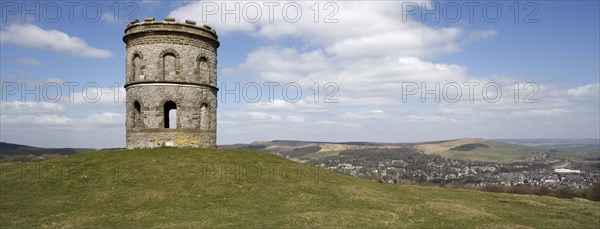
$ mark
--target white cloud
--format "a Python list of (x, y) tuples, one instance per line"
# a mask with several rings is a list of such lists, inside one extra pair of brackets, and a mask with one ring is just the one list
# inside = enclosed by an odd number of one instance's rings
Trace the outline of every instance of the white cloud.
[[(222, 36), (240, 32), (268, 41), (301, 41), (301, 45), (259, 47), (247, 54), (245, 61), (234, 68), (225, 69), (220, 77), (281, 83), (296, 82), (306, 90), (317, 82), (321, 87), (326, 83), (333, 82), (340, 89), (335, 96), (339, 103), (313, 103), (310, 90), (298, 103), (291, 103), (279, 97), (272, 104), (263, 101), (229, 109), (220, 119), (219, 138), (235, 142), (263, 139), (280, 139), (290, 135), (292, 139), (306, 139), (306, 135), (319, 140), (353, 140), (398, 141), (468, 137), (501, 137), (516, 136), (523, 131), (505, 126), (523, 126), (529, 119), (527, 126), (547, 136), (564, 136), (568, 132), (548, 123), (562, 123), (577, 116), (597, 124), (597, 111), (584, 114), (575, 100), (592, 93), (594, 87), (572, 89), (568, 95), (565, 87), (556, 88), (550, 85), (540, 85), (535, 96), (537, 103), (523, 103), (523, 98), (530, 91), (521, 91), (518, 104), (514, 102), (510, 86), (515, 82), (527, 82), (527, 79), (504, 76), (473, 76), (468, 74), (468, 67), (455, 64), (438, 63), (425, 59), (461, 50), (461, 46), (496, 36), (499, 32), (493, 29), (470, 31), (458, 26), (432, 27), (411, 19), (403, 20), (402, 1), (348, 1), (335, 3), (340, 9), (335, 15), (336, 23), (314, 23), (307, 13), (296, 23), (286, 22), (278, 13), (271, 23), (266, 18), (267, 12), (262, 12), (263, 18), (258, 23), (235, 22), (230, 14), (222, 21), (221, 12), (211, 15), (203, 22), (202, 2), (191, 3), (172, 11), (169, 15), (180, 20), (190, 19), (211, 25)], [(437, 82), (442, 87), (456, 81), (461, 86), (462, 98), (458, 103), (436, 102), (430, 96), (425, 104), (420, 100), (422, 88), (406, 102), (402, 101), (403, 83), (414, 83), (432, 89)], [(496, 96), (494, 91), (482, 92), (482, 86), (494, 81), (503, 88), (501, 100), (494, 103), (484, 100)], [(470, 101), (467, 89), (463, 83), (479, 83)], [(314, 2), (298, 2), (305, 13)], [(298, 113), (302, 114), (301, 123), (291, 122)], [(226, 1), (226, 5), (230, 10), (236, 1)], [(530, 122), (535, 117), (543, 117), (543, 122)], [(586, 131), (587, 135), (598, 136), (597, 131)], [(222, 2), (213, 2), (222, 10)], [(254, 3), (240, 2), (241, 6)], [(455, 92), (449, 91), (448, 96), (452, 97)], [(327, 91), (321, 91), (321, 99)], [(599, 101), (593, 98), (586, 98), (590, 101)], [(286, 2), (279, 2), (282, 7)], [(255, 2), (262, 6), (263, 2)]]
[[(475, 31), (456, 25), (434, 27), (409, 19), (404, 22), (401, 1), (358, 1), (334, 2), (340, 9), (335, 15), (336, 23), (322, 23), (327, 11), (322, 11), (318, 23), (314, 23), (310, 8), (316, 1), (297, 1), (303, 11), (301, 19), (295, 23), (285, 22), (280, 9), (289, 2), (280, 1), (273, 22), (269, 22), (264, 2), (237, 1), (242, 6), (255, 3), (262, 6), (262, 20), (256, 23), (235, 22), (232, 15), (221, 18), (223, 3), (232, 8), (236, 1), (203, 1), (209, 4), (217, 4), (221, 11), (208, 17), (208, 21), (203, 22), (202, 2), (175, 2), (180, 5), (168, 15), (179, 20), (190, 19), (215, 27), (220, 36), (241, 33), (251, 36), (269, 45), (257, 48), (248, 54), (243, 62), (220, 73), (219, 79), (226, 81), (238, 75), (245, 80), (281, 83), (278, 90), (287, 82), (297, 82), (305, 91), (301, 100), (293, 104), (277, 96), (271, 103), (263, 101), (232, 106), (219, 106), (219, 144), (268, 139), (308, 139), (326, 141), (382, 141), (399, 142), (464, 137), (531, 137), (529, 130), (535, 130), (535, 137), (598, 136), (598, 108), (600, 83), (570, 87), (540, 84), (536, 103), (523, 103), (524, 90), (517, 104), (509, 87), (515, 82), (527, 82), (525, 78), (515, 78), (508, 76), (471, 76), (468, 67), (457, 64), (435, 62), (432, 57), (461, 50), (467, 43), (495, 37), (500, 32), (493, 29)], [(1, 104), (2, 112), (1, 120), (3, 137), (29, 127), (39, 129), (60, 129), (74, 139), (87, 133), (93, 140), (115, 138), (121, 142), (124, 138), (124, 88), (119, 88), (115, 99), (115, 89), (93, 87), (82, 94), (80, 84), (71, 101), (65, 96), (59, 103), (10, 102)], [(43, 29), (33, 25), (17, 24), (3, 28), (1, 42), (36, 48), (43, 48), (77, 56), (102, 58), (111, 56), (110, 52), (94, 48), (81, 39), (60, 31)], [(439, 82), (442, 86), (452, 82), (480, 82), (472, 103), (467, 100), (465, 88), (459, 103), (433, 102), (430, 96), (426, 103), (421, 102), (419, 92), (406, 102), (402, 101), (403, 83), (425, 83), (429, 89)], [(498, 82), (504, 90), (502, 99), (495, 103), (485, 102), (481, 87), (488, 82)], [(337, 103), (324, 103), (323, 99), (330, 91), (323, 88), (325, 84), (331, 82), (338, 86)], [(308, 88), (319, 82), (320, 93), (318, 103), (314, 102), (313, 91)], [(37, 64), (30, 60), (21, 60), (22, 64)], [(103, 20), (113, 20), (106, 13)], [(328, 2), (318, 2), (321, 8)], [(51, 80), (61, 83), (60, 78)]]
[[(456, 81), (461, 82), (468, 80), (465, 67), (454, 65), (433, 63), (412, 57), (403, 57), (361, 58), (350, 61), (341, 60), (325, 55), (321, 50), (315, 50), (304, 52), (289, 48), (267, 47), (261, 47), (248, 54), (247, 59), (235, 69), (227, 70), (232, 74), (238, 72), (248, 76), (253, 73), (255, 77), (261, 80), (280, 83), (295, 82), (307, 89), (316, 83), (323, 88), (327, 82), (337, 86), (338, 92), (334, 94), (333, 98), (338, 99), (341, 105), (377, 105), (392, 104), (402, 96), (401, 89), (405, 83), (417, 83), (426, 82), (432, 84), (436, 82), (443, 83)], [(333, 92), (333, 88), (329, 88), (320, 92), (318, 100), (322, 103), (326, 96)]]
[[(591, 84), (569, 88), (564, 86), (527, 84), (531, 80), (521, 77), (502, 76), (474, 77), (468, 74), (468, 68), (464, 66), (427, 61), (416, 57), (341, 58), (329, 55), (320, 49), (301, 51), (295, 48), (273, 47), (260, 47), (247, 55), (247, 59), (235, 68), (225, 71), (228, 76), (238, 74), (254, 79), (272, 82), (298, 82), (305, 89), (317, 82), (322, 86), (326, 82), (334, 82), (340, 87), (336, 97), (340, 103), (312, 103), (312, 94), (308, 94), (296, 104), (280, 99), (273, 103), (257, 103), (233, 109), (238, 115), (227, 117), (227, 121), (246, 120), (242, 122), (235, 122), (235, 127), (246, 126), (246, 130), (253, 139), (278, 139), (277, 130), (294, 130), (295, 138), (305, 139), (301, 136), (318, 136), (318, 140), (355, 139), (364, 140), (372, 137), (377, 141), (400, 141), (470, 137), (526, 137), (519, 128), (505, 128), (511, 126), (526, 126), (537, 131), (541, 137), (557, 137), (599, 136), (599, 132), (588, 127), (598, 125), (598, 84)], [(426, 103), (421, 102), (422, 82), (429, 91), (439, 84), (440, 102), (435, 102), (432, 95), (428, 95)], [(450, 89), (445, 95), (443, 87), (456, 82), (463, 95), (457, 103), (448, 103), (444, 96), (451, 98), (457, 93)], [(403, 83), (415, 83), (419, 91), (406, 102), (402, 100)], [(303, 112), (304, 126), (298, 127), (296, 123), (283, 121), (294, 112)], [(493, 87), (486, 91), (482, 90), (488, 84), (501, 86), (502, 94), (498, 101), (490, 102), (497, 94)], [(322, 112), (304, 112), (309, 106), (318, 105)], [(230, 125), (220, 133), (224, 136), (236, 130)], [(515, 102), (514, 82), (519, 82), (519, 94)], [(464, 85), (475, 83), (473, 94), (469, 94), (469, 87)], [(524, 102), (526, 96), (532, 96), (528, 103)], [(391, 137), (401, 135), (401, 139)]]
[(424, 123), (428, 123), (436, 125), (443, 124), (455, 123), (459, 122), (455, 120), (447, 117), (441, 116), (431, 115), (427, 116), (421, 115), (407, 115), (405, 120), (401, 121), (404, 122), (413, 122)]
[(575, 88), (571, 88), (567, 90), (567, 93), (572, 99), (577, 100), (600, 100), (600, 84), (589, 84), (581, 86)]
[(4, 114), (0, 116), (3, 125), (10, 124), (21, 124), (23, 128), (28, 128), (34, 126), (50, 127), (55, 126), (64, 126), (73, 124), (73, 119), (65, 116), (59, 115), (47, 115), (49, 114), (33, 115), (29, 114), (25, 115), (4, 115)]
[[(217, 32), (224, 34), (240, 31), (247, 32), (254, 30), (255, 24), (251, 23), (246, 23), (242, 18), (238, 23), (231, 16), (227, 23), (221, 23), (221, 5), (226, 4), (229, 10), (235, 7), (236, 2), (230, 1), (231, 2), (223, 1), (196, 1), (178, 8), (170, 12), (167, 17), (174, 17), (179, 21), (183, 21), (187, 19), (194, 20), (200, 23), (205, 23), (210, 25), (214, 28), (219, 30)], [(216, 9), (219, 13), (211, 14)], [(236, 4), (241, 4), (238, 0)], [(203, 15), (206, 17), (204, 21)]]
[(454, 28), (433, 29), (421, 26), (414, 26), (417, 28), (409, 28), (398, 31), (382, 32), (374, 34), (365, 34), (361, 36), (352, 37), (344, 39), (331, 45), (326, 48), (328, 52), (338, 56), (349, 57), (374, 57), (390, 55), (411, 56), (431, 56), (436, 54), (453, 52), (459, 50), (459, 45), (455, 42), (461, 33), (460, 29)]
[[(287, 41), (291, 38), (302, 42), (304, 46), (287, 47), (271, 46), (259, 47), (247, 54), (246, 61), (233, 68), (225, 69), (222, 76), (231, 79), (245, 79), (284, 84), (290, 82), (298, 83), (305, 91), (317, 82), (321, 88), (327, 83), (334, 83), (338, 90), (334, 97), (338, 103), (323, 103), (322, 98), (328, 91), (320, 91), (319, 104), (312, 101), (312, 90), (305, 94), (299, 102), (291, 103), (278, 97), (271, 103), (263, 101), (229, 109), (225, 114), (220, 116), (220, 135), (239, 136), (240, 125), (244, 127), (245, 140), (284, 138), (280, 129), (296, 138), (311, 136), (320, 140), (352, 139), (365, 140), (372, 136), (374, 140), (402, 141), (391, 136), (399, 136), (434, 139), (441, 136), (452, 136), (458, 125), (469, 124), (463, 128), (485, 132), (491, 129), (477, 127), (493, 118), (482, 114), (496, 114), (504, 107), (510, 107), (512, 112), (505, 116), (515, 115), (529, 106), (513, 106), (504, 100), (495, 104), (483, 102), (481, 88), (486, 82), (499, 81), (504, 89), (514, 81), (506, 77), (474, 77), (469, 75), (467, 67), (454, 64), (436, 63), (424, 59), (436, 55), (458, 51), (464, 44), (492, 37), (497, 34), (497, 30), (467, 31), (458, 27), (431, 27), (411, 19), (403, 20), (401, 2), (389, 1), (351, 1), (347, 2), (334, 2), (340, 7), (335, 17), (339, 22), (330, 24), (313, 22), (306, 14), (295, 24), (276, 17), (272, 23), (265, 19), (266, 12), (262, 13), (264, 19), (256, 23), (235, 22), (230, 14), (222, 21), (221, 12), (209, 16), (207, 21), (203, 22), (202, 2), (191, 3), (173, 11), (168, 15), (179, 19), (191, 19), (211, 25), (221, 36), (239, 32), (262, 39)], [(460, 104), (444, 107), (445, 101), (421, 103), (419, 94), (407, 102), (402, 101), (403, 83), (425, 83), (429, 88), (438, 83), (443, 86), (452, 82), (480, 82), (474, 105), (469, 103), (465, 96)], [(307, 12), (313, 2), (300, 2), (300, 7)], [(535, 108), (541, 111), (547, 109), (564, 109), (545, 105)], [(426, 131), (448, 129), (447, 134)], [(224, 2), (230, 10), (234, 1)], [(222, 2), (212, 2), (222, 10)], [(420, 134), (413, 135), (406, 131), (415, 131)], [(291, 120), (304, 120), (301, 124)], [(246, 2), (238, 2), (243, 6)]]
[(128, 22), (123, 22), (121, 18), (117, 17), (120, 16), (113, 13), (115, 12), (107, 11), (102, 13), (101, 18), (104, 22), (119, 25), (121, 25)]
[(345, 112), (338, 115), (339, 118), (343, 120), (358, 120), (379, 119), (383, 119), (390, 118), (383, 111), (379, 110), (369, 110), (371, 111), (363, 112)]
[(299, 100), (298, 102), (294, 103), (281, 99), (276, 99), (271, 102), (267, 101), (268, 102), (263, 102), (251, 103), (246, 106), (247, 109), (252, 110), (260, 110), (283, 111), (307, 112), (323, 112), (327, 110), (323, 105), (312, 103), (307, 102), (304, 100)]
[(23, 57), (21, 58), (17, 58), (15, 62), (18, 64), (34, 66), (41, 67), (39, 66), (43, 66), (42, 62), (39, 61), (39, 60), (31, 58), (27, 58)]
[[(42, 82), (34, 82), (40, 84), (40, 91), (26, 96), (27, 100), (19, 101), (24, 98), (21, 90), (16, 94), (4, 97), (5, 100), (0, 103), (0, 121), (2, 141), (44, 146), (63, 147), (97, 147), (114, 147), (123, 146), (125, 117), (123, 100), (125, 93), (123, 88), (114, 89), (98, 87), (98, 88), (90, 87), (86, 94), (81, 92), (84, 85), (75, 86), (75, 93), (62, 84), (63, 80), (56, 78), (51, 78)], [(48, 90), (50, 98), (45, 98), (46, 94), (41, 89), (47, 83), (53, 83), (62, 90), (61, 96), (56, 96), (54, 88)], [(13, 82), (17, 85), (31, 84), (28, 82)], [(115, 92), (120, 92), (116, 95), (119, 102), (115, 102)], [(96, 92), (99, 95), (96, 102)]]
[[(460, 41), (465, 35), (464, 31), (457, 27), (433, 28), (408, 18), (403, 18), (403, 1), (345, 1), (333, 2), (303, 1), (290, 3), (285, 1), (254, 1), (250, 2), (240, 1), (199, 1), (177, 8), (169, 13), (169, 17), (174, 17), (180, 20), (191, 19), (211, 25), (219, 34), (224, 35), (240, 32), (267, 39), (288, 38), (297, 38), (308, 44), (321, 47), (329, 54), (341, 57), (364, 57), (407, 56), (426, 57), (460, 50)], [(486, 38), (496, 33), (492, 30), (470, 34), (473, 38), (481, 39)], [(256, 9), (260, 9), (260, 20), (253, 22), (248, 22), (255, 14), (249, 15)], [(298, 9), (303, 12), (298, 21), (290, 22), (289, 18), (295, 18), (294, 9)], [(238, 9), (236, 14), (225, 14), (225, 9)], [(317, 3), (320, 10), (317, 15), (314, 10)], [(326, 17), (330, 18), (332, 23), (325, 23)], [(270, 9), (269, 4), (278, 4)], [(316, 24), (314, 15), (318, 16)], [(239, 21), (234, 17), (239, 15)]]
[(25, 78), (36, 78), (40, 76), (37, 73), (28, 71), (25, 71), (21, 69), (19, 69), (13, 72), (9, 72), (3, 73), (0, 77), (4, 82), (11, 81), (23, 80)]
[(497, 31), (493, 29), (487, 29), (489, 30), (478, 31), (474, 31), (469, 33), (467, 39), (466, 37), (466, 41), (476, 41), (486, 39), (496, 35), (497, 33)]
[(125, 133), (124, 124), (125, 121), (124, 114), (120, 113), (100, 112), (102, 113), (93, 113), (83, 117), (79, 117), (69, 114), (4, 114), (0, 115), (2, 141), (23, 144), (48, 147), (83, 147), (87, 148), (92, 147), (111, 148), (124, 146)]
[(65, 107), (61, 104), (57, 103), (41, 102), (34, 102), (9, 101), (0, 103), (0, 108), (3, 114), (12, 113), (19, 114), (42, 113), (52, 113), (61, 112), (65, 111)]
[(89, 84), (78, 85), (77, 90), (68, 97), (61, 100), (75, 105), (94, 106), (122, 106), (125, 99), (126, 92), (124, 88), (121, 87), (117, 88), (106, 88), (96, 83), (87, 83)]
[(22, 128), (39, 128), (54, 127), (52, 128), (60, 127), (67, 131), (85, 131), (100, 127), (119, 127), (124, 125), (125, 121), (124, 114), (120, 113), (103, 112), (101, 113), (94, 113), (82, 118), (71, 117), (64, 114), (4, 114), (0, 117), (3, 125), (10, 124)]
[(532, 117), (549, 116), (553, 116), (562, 115), (570, 113), (572, 113), (568, 110), (556, 108), (552, 108), (554, 109), (533, 109), (517, 111), (513, 112), (512, 115), (514, 117)]
[(57, 52), (71, 54), (69, 55), (93, 58), (107, 58), (113, 55), (107, 50), (99, 49), (89, 46), (83, 39), (69, 35), (63, 32), (56, 30), (46, 30), (31, 24), (13, 24), (1, 31), (0, 42), (3, 43), (9, 43), (32, 48), (40, 48), (49, 49)]
[(282, 121), (288, 118), (285, 116), (274, 114), (264, 112), (256, 111), (250, 111), (248, 112), (230, 112), (224, 115), (228, 118), (242, 120), (264, 121)]
[[(246, 69), (250, 68), (263, 71), (282, 72), (288, 72), (292, 71), (296, 73), (306, 74), (318, 71), (322, 71), (331, 69), (331, 65), (335, 64), (325, 54), (321, 49), (301, 53), (297, 50), (293, 48), (267, 47), (261, 47), (248, 54), (246, 61), (239, 66)], [(271, 78), (276, 80), (278, 78)]]
[(88, 125), (93, 126), (124, 126), (125, 121), (125, 117), (123, 113), (117, 113), (104, 112), (100, 113), (95, 113), (88, 116), (82, 120), (82, 122)]

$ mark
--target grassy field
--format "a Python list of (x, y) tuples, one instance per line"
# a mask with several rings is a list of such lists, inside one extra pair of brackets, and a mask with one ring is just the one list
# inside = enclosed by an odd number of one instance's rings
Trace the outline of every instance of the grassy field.
[(559, 199), (551, 197), (487, 193), (475, 191), (406, 185), (385, 185), (362, 179), (341, 175), (285, 159), (275, 155), (253, 151), (209, 149), (164, 149), (147, 150), (101, 151), (77, 154), (35, 163), (14, 163), (0, 165), (0, 228), (58, 227), (63, 228), (104, 227), (150, 227), (169, 228), (192, 227), (375, 227), (512, 228), (600, 228), (600, 203), (579, 199)]
[(467, 151), (451, 150), (447, 150), (440, 153), (440, 155), (448, 158), (461, 159), (476, 160), (481, 161), (504, 162), (508, 162), (521, 161), (526, 159), (533, 152), (542, 152), (549, 151), (546, 149), (539, 149), (532, 147), (524, 146), (501, 142), (493, 141), (484, 141), (480, 142), (490, 148), (480, 147), (476, 148), (472, 150)]
[[(415, 148), (419, 149), (428, 154), (437, 154), (446, 158), (470, 160), (486, 161), (503, 163), (521, 161), (526, 159), (531, 156), (531, 152), (546, 153), (554, 159), (566, 159), (576, 161), (586, 161), (586, 159), (592, 159), (600, 157), (598, 150), (591, 150), (588, 148), (583, 149), (573, 148), (563, 148), (555, 149), (513, 144), (504, 142), (480, 139), (459, 139), (455, 140), (434, 144), (425, 144), (417, 145)], [(451, 148), (468, 145), (469, 144), (481, 144), (488, 147), (479, 147), (469, 150), (455, 150)]]
[(556, 158), (562, 158), (575, 161), (588, 161), (591, 159), (599, 160), (600, 158), (600, 151), (596, 150), (585, 149), (571, 148), (563, 148), (559, 149), (552, 150), (548, 153), (551, 157)]
[[(526, 159), (530, 156), (532, 152), (549, 152), (549, 149), (545, 149), (537, 147), (524, 146), (496, 141), (492, 141), (481, 139), (460, 139), (434, 144), (425, 144), (414, 146), (418, 149), (427, 154), (437, 154), (445, 158), (469, 160), (486, 161), (503, 163), (508, 162), (522, 161)], [(455, 150), (452, 148), (473, 144), (486, 146), (484, 147), (479, 147), (469, 150)]]
[(339, 150), (335, 151), (321, 151), (313, 153), (308, 154), (303, 157), (305, 157), (311, 159), (316, 159), (329, 156), (338, 156), (341, 151), (342, 150)]

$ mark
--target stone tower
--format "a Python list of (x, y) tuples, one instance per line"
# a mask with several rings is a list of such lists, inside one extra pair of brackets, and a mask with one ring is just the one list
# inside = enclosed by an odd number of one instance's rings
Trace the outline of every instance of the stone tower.
[(134, 21), (127, 26), (123, 40), (126, 44), (126, 145), (128, 149), (137, 148), (172, 147), (216, 147), (217, 78), (217, 49), (220, 45), (215, 30), (208, 26), (197, 26), (195, 21), (176, 22), (174, 18), (167, 18), (162, 21), (157, 21), (153, 18), (147, 18), (142, 22)]

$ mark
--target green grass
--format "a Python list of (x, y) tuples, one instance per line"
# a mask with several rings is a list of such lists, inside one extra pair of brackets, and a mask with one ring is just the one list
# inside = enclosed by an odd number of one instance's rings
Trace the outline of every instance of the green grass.
[(547, 152), (550, 150), (539, 148), (494, 141), (485, 141), (480, 143), (486, 145), (490, 148), (478, 147), (472, 150), (467, 151), (453, 150), (448, 150), (440, 153), (440, 155), (448, 158), (459, 159), (472, 160), (496, 162), (504, 163), (507, 162), (512, 162), (526, 160), (530, 156), (532, 152)]
[(329, 156), (338, 156), (341, 151), (342, 150), (338, 150), (334, 151), (321, 151), (313, 153), (308, 154), (303, 157), (311, 159), (316, 159)]
[(57, 158), (37, 163), (19, 164), (1, 164), (0, 169), (0, 228), (58, 227), (63, 228), (104, 227), (156, 227), (160, 228), (205, 227), (387, 227), (513, 228), (517, 227), (596, 228), (600, 226), (600, 203), (579, 199), (559, 199), (551, 197), (504, 194), (408, 185), (386, 185), (334, 173), (288, 160), (275, 155), (253, 151), (209, 149), (155, 149), (149, 150), (103, 151), (85, 153)]
[(573, 148), (562, 148), (552, 151), (551, 149), (531, 146), (518, 145), (509, 143), (494, 141), (484, 141), (480, 143), (489, 147), (490, 148), (478, 147), (471, 150), (464, 151), (458, 150), (448, 150), (438, 153), (440, 155), (447, 158), (469, 160), (487, 161), (503, 163), (521, 161), (525, 160), (530, 157), (532, 152), (541, 152), (549, 154), (552, 159), (565, 159), (575, 161), (585, 161), (587, 159), (600, 157), (600, 153), (596, 150)]
[(550, 151), (547, 153), (553, 158), (562, 158), (574, 161), (585, 162), (589, 162), (589, 161), (585, 159), (596, 159), (600, 158), (600, 151), (592, 149), (570, 148), (561, 148)]

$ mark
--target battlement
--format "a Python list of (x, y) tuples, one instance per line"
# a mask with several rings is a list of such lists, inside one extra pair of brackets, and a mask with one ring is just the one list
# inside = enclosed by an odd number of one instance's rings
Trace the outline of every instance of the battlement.
[(197, 25), (196, 21), (190, 20), (186, 20), (183, 22), (177, 22), (175, 18), (166, 18), (161, 21), (151, 17), (152, 18), (145, 18), (143, 21), (135, 20), (128, 24), (125, 30), (125, 37), (124, 35), (123, 40), (126, 44), (130, 38), (140, 34), (165, 33), (179, 33), (198, 36), (201, 37), (208, 38), (216, 43), (218, 48), (219, 43), (216, 31), (211, 27), (205, 24), (201, 26)]

